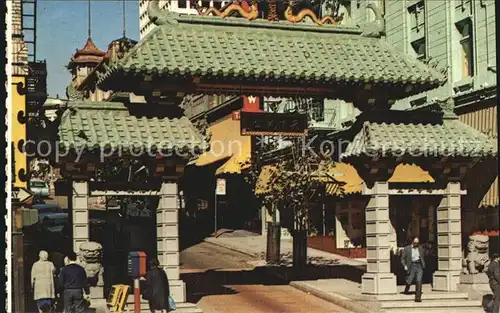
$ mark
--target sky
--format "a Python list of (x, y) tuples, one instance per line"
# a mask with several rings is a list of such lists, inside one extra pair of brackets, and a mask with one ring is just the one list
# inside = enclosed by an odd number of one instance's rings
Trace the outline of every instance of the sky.
[[(69, 72), (65, 67), (76, 50), (83, 48), (88, 36), (88, 0), (38, 0), (37, 17), (37, 60), (46, 60), (48, 76), (47, 81), (48, 93), (50, 97), (55, 97), (66, 98), (65, 90), (71, 79)], [(91, 21), (92, 39), (99, 49), (106, 51), (108, 45), (111, 41), (122, 37), (123, 27), (122, 0), (91, 0)], [(126, 14), (126, 36), (135, 40), (139, 40), (139, 0), (125, 0)]]

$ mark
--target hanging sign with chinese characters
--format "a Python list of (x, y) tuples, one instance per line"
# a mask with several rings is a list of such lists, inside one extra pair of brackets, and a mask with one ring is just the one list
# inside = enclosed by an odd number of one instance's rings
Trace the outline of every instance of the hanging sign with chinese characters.
[(240, 114), (241, 135), (251, 136), (255, 135), (276, 136), (303, 137), (307, 135), (307, 129), (308, 123), (306, 114), (290, 113), (253, 112), (246, 112), (242, 110)]

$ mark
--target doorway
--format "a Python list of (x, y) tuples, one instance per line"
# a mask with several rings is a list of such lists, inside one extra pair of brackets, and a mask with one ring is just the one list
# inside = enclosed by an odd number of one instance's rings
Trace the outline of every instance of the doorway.
[(89, 230), (90, 240), (100, 243), (103, 248), (102, 264), (104, 268), (104, 288), (106, 298), (112, 285), (117, 284), (126, 284), (132, 286), (133, 282), (132, 278), (128, 276), (127, 269), (127, 260), (129, 252), (136, 251), (144, 251), (148, 257), (156, 256), (157, 252), (156, 241), (156, 208), (158, 204), (158, 197), (144, 196), (121, 196), (119, 197), (107, 197), (106, 204), (104, 209), (89, 209)]

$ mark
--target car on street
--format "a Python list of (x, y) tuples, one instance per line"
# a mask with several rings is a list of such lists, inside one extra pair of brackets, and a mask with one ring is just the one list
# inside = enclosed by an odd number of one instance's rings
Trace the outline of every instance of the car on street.
[(41, 225), (43, 230), (49, 231), (53, 233), (60, 233), (67, 224), (69, 221), (68, 213), (51, 213), (47, 215), (46, 215), (42, 218)]
[(34, 204), (36, 205), (32, 205), (32, 208), (37, 210), (38, 214), (38, 219), (39, 223), (43, 223), (42, 222), (45, 217), (49, 217), (54, 214), (63, 213), (64, 213), (60, 206), (56, 204)]
[(43, 199), (43, 198), (38, 195), (34, 195), (32, 199), (32, 205), (44, 204), (46, 203)]
[(39, 233), (39, 242), (43, 244), (48, 250), (54, 251), (63, 247), (71, 247), (69, 218), (68, 213), (50, 213), (44, 216), (40, 224)]
[(46, 181), (35, 179), (29, 181), (29, 189), (34, 195), (42, 197), (49, 197), (50, 193), (49, 186)]

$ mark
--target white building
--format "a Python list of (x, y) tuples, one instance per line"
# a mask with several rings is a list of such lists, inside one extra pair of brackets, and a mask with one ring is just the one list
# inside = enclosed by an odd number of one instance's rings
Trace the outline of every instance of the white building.
[(66, 104), (68, 100), (50, 97), (48, 97), (45, 102), (43, 106), (44, 110), (44, 113), (47, 119), (52, 122), (56, 119), (57, 115), (57, 110), (62, 106), (66, 105)]
[[(197, 15), (198, 13), (194, 6), (195, 1), (185, 0), (160, 0), (160, 9), (167, 9), (170, 11), (182, 14), (188, 14)], [(149, 19), (147, 13), (147, 7), (149, 3), (149, 0), (139, 0), (139, 6), (140, 40), (144, 37), (153, 29), (154, 25)], [(233, 1), (211, 0), (213, 1), (196, 1), (199, 6), (205, 8), (214, 7), (218, 9)]]

